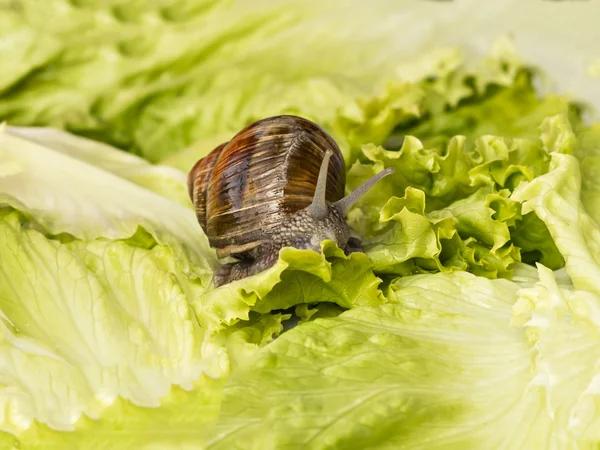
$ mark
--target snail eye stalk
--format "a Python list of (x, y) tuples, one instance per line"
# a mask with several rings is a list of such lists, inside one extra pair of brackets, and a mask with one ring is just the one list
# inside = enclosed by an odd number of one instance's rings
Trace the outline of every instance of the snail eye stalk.
[(350, 208), (365, 194), (379, 181), (383, 178), (389, 175), (394, 173), (394, 168), (388, 168), (383, 171), (377, 174), (365, 182), (360, 186), (348, 195), (335, 203), (335, 205), (342, 214), (342, 215), (346, 215)]
[(323, 159), (320, 169), (314, 196), (311, 204), (309, 208), (309, 215), (315, 219), (320, 220), (324, 219), (328, 213), (326, 198), (326, 192), (329, 162), (333, 153), (331, 150), (327, 150)]

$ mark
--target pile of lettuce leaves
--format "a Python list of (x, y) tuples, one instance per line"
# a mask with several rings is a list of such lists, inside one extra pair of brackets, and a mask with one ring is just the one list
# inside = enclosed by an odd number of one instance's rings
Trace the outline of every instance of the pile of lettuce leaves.
[[(252, 9), (227, 2), (157, 2), (154, 8), (141, 8), (137, 2), (56, 2), (24, 3), (0, 17), (6, 38), (0, 53), (4, 65), (0, 81), (0, 221), (0, 447), (20, 449), (561, 449), (600, 448), (600, 125), (585, 122), (586, 104), (539, 90), (540, 71), (527, 65), (505, 40), (499, 40), (486, 58), (472, 60), (456, 49), (437, 50), (410, 61), (397, 61), (398, 70), (381, 73), (335, 49), (334, 37), (305, 37), (308, 26), (328, 22), (299, 4)], [(251, 121), (279, 113), (298, 114), (316, 121), (334, 136), (345, 154), (348, 192), (377, 172), (393, 166), (395, 174), (384, 179), (348, 214), (348, 223), (364, 237), (365, 252), (345, 255), (333, 242), (322, 242), (322, 254), (285, 247), (273, 269), (215, 289), (211, 277), (219, 263), (196, 220), (186, 189), (186, 173), (195, 161)], [(286, 45), (304, 35), (304, 44), (323, 53), (292, 53)], [(60, 17), (48, 22), (49, 8)]]

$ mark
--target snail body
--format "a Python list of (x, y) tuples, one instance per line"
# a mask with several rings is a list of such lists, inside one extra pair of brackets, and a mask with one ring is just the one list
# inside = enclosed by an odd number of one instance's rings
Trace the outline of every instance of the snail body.
[(196, 163), (188, 175), (189, 195), (194, 205), (198, 221), (219, 258), (234, 257), (237, 261), (220, 267), (214, 277), (217, 286), (258, 273), (270, 267), (276, 262), (280, 249), (287, 246), (318, 251), (323, 240), (330, 239), (349, 251), (357, 245), (351, 239), (352, 232), (345, 221), (345, 214), (351, 206), (381, 178), (391, 173), (391, 169), (378, 173), (345, 198), (345, 164), (340, 149), (332, 138), (320, 127), (307, 119), (285, 115), (260, 120), (243, 129), (228, 142), (222, 144)]

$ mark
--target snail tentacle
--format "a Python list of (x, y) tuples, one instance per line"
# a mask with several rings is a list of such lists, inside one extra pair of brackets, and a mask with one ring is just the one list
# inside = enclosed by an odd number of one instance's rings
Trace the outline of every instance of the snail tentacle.
[(343, 215), (345, 215), (355, 203), (373, 187), (378, 181), (387, 176), (394, 173), (394, 168), (388, 168), (383, 171), (375, 175), (365, 182), (352, 192), (345, 197), (338, 201), (334, 203), (334, 204)]
[(328, 214), (328, 210), (326, 198), (326, 192), (328, 173), (329, 162), (333, 153), (331, 150), (327, 150), (322, 161), (312, 203), (309, 208), (309, 213), (314, 219), (321, 220)]

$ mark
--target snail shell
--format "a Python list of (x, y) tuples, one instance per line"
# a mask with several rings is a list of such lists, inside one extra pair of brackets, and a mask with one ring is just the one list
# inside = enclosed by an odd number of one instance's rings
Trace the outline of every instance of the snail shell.
[(257, 121), (240, 131), (232, 140), (217, 147), (209, 155), (197, 162), (189, 174), (188, 185), (199, 223), (208, 237), (210, 245), (216, 249), (220, 258), (249, 251), (262, 243), (266, 232), (273, 230), (292, 214), (310, 205), (314, 196), (321, 163), (327, 150), (333, 151), (328, 169), (326, 200), (332, 203), (343, 198), (345, 185), (345, 165), (340, 149), (332, 138), (317, 125), (303, 118), (292, 116), (278, 116)]

